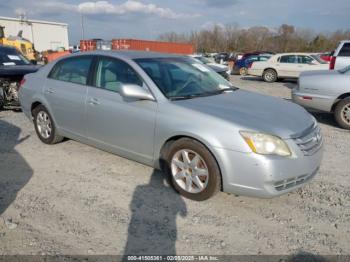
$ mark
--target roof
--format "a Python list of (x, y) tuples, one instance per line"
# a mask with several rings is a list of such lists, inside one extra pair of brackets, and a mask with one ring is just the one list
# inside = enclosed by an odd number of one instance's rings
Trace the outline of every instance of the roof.
[(288, 53), (278, 53), (275, 55), (312, 55), (312, 53), (302, 52), (292, 52)]
[(77, 53), (77, 55), (80, 54), (96, 54), (103, 55), (118, 56), (130, 59), (154, 58), (160, 58), (179, 57), (183, 57), (186, 55), (179, 55), (164, 53), (153, 52), (145, 51), (141, 51), (121, 50), (110, 50), (106, 51), (98, 50), (99, 51), (85, 52), (81, 53)]
[(27, 19), (23, 20), (18, 18), (4, 17), (0, 16), (0, 21), (3, 20), (19, 22), (28, 23), (36, 23), (43, 24), (56, 25), (68, 27), (68, 24), (66, 23), (61, 23), (48, 21), (38, 20)]

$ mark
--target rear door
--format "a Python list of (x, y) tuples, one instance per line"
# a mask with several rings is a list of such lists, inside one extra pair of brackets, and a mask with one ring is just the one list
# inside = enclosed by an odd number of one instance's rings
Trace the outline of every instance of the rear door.
[(107, 148), (111, 148), (115, 152), (138, 161), (151, 164), (153, 160), (154, 133), (156, 117), (157, 103), (152, 101), (127, 99), (120, 95), (120, 88), (122, 84), (135, 84), (147, 89), (146, 85), (134, 69), (127, 63), (119, 59), (101, 56), (96, 63), (94, 76), (94, 87), (88, 87), (87, 104), (86, 112), (87, 116), (87, 134), (90, 140), (92, 140)]
[(298, 71), (297, 75), (299, 78), (300, 73), (306, 71), (310, 71), (320, 69), (320, 67), (316, 66), (320, 64), (319, 63), (309, 56), (305, 55), (298, 55), (297, 58), (297, 65), (298, 63), (297, 70)]
[(278, 60), (276, 67), (278, 72), (278, 76), (281, 77), (297, 77), (299, 73), (297, 68), (298, 66), (297, 61), (297, 57), (294, 55), (282, 55)]
[(48, 101), (48, 105), (58, 127), (67, 132), (77, 135), (85, 135), (85, 123), (84, 119), (85, 115), (85, 104), (87, 92), (87, 88), (92, 62), (92, 56), (80, 56), (78, 57), (72, 57), (59, 61), (53, 68), (48, 77), (44, 90), (46, 100)]

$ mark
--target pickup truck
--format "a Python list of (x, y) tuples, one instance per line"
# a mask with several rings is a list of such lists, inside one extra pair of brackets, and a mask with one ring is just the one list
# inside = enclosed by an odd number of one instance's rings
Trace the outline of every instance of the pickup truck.
[(331, 70), (335, 70), (342, 69), (350, 65), (350, 40), (345, 40), (340, 42), (339, 42), (338, 46), (334, 52), (331, 59), (329, 69)]

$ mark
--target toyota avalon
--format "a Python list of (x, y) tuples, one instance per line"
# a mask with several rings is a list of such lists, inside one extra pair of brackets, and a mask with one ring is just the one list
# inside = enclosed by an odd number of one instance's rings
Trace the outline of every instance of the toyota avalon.
[(195, 62), (192, 58), (181, 56), (148, 52), (124, 51), (96, 51), (86, 53), (74, 54), (60, 59), (43, 67), (37, 72), (26, 76), (20, 89), (20, 100), (23, 111), (33, 122), (37, 134), (42, 143), (53, 144), (60, 142), (65, 137), (91, 145), (118, 155), (163, 170), (170, 178), (175, 189), (185, 197), (195, 200), (206, 200), (220, 190), (238, 195), (268, 198), (283, 194), (300, 187), (317, 173), (322, 159), (322, 137), (316, 120), (300, 106), (284, 100), (242, 90), (237, 88), (204, 64)]

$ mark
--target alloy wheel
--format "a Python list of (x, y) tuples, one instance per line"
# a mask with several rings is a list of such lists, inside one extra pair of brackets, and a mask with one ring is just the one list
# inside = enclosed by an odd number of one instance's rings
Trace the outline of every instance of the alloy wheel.
[(42, 111), (40, 111), (37, 116), (36, 121), (37, 128), (39, 133), (44, 139), (48, 139), (51, 135), (52, 131), (52, 126), (51, 121), (49, 116), (46, 112)]
[(207, 187), (209, 178), (209, 173), (208, 168), (205, 162), (201, 156), (197, 153), (191, 150), (183, 149), (176, 152), (172, 158), (171, 163), (171, 173), (174, 179), (175, 183), (184, 190), (189, 193), (193, 193), (194, 194), (202, 192)]
[(343, 108), (341, 112), (341, 116), (343, 121), (348, 124), (350, 124), (350, 103), (348, 104), (346, 104)]

